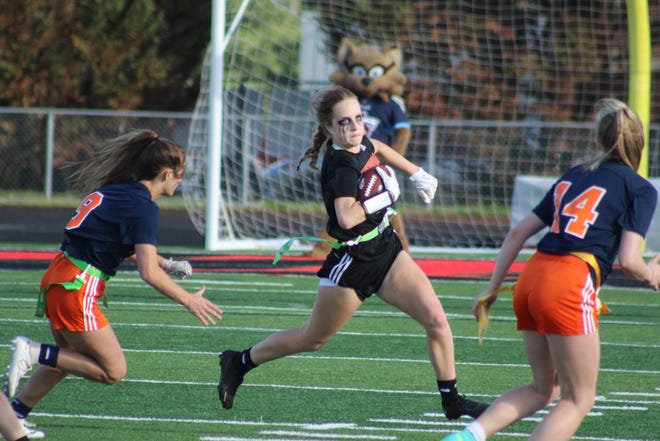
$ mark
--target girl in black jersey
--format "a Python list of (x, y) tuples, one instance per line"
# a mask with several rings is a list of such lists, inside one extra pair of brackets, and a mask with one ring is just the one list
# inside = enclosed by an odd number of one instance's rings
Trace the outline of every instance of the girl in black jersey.
[(397, 233), (388, 224), (388, 209), (398, 198), (400, 192), (395, 176), (382, 173), (385, 190), (363, 201), (357, 200), (358, 181), (362, 171), (382, 161), (408, 175), (425, 203), (430, 203), (436, 191), (437, 180), (382, 142), (365, 137), (361, 109), (355, 94), (340, 86), (332, 86), (318, 92), (312, 99), (312, 106), (318, 125), (311, 148), (306, 151), (301, 160), (310, 160), (312, 168), (316, 168), (317, 159), (322, 147), (325, 151), (321, 173), (321, 180), (324, 202), (329, 218), (326, 231), (338, 240), (338, 244), (328, 255), (318, 274), (320, 281), (316, 301), (307, 323), (301, 327), (275, 333), (259, 343), (243, 351), (226, 350), (220, 354), (221, 375), (218, 389), (223, 408), (232, 408), (235, 393), (249, 370), (263, 363), (301, 352), (320, 350), (342, 327), (369, 296), (374, 294), (412, 317), (424, 327), (427, 337), (428, 354), (435, 372), (445, 414), (451, 420), (466, 414), (476, 419), (488, 406), (468, 399), (457, 392), (453, 339), (451, 330), (442, 306), (428, 278), (407, 252), (403, 252)]

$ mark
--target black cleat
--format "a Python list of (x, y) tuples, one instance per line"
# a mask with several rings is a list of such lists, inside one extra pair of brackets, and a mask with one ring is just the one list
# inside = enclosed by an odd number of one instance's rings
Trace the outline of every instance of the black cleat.
[(234, 397), (239, 386), (242, 384), (245, 372), (241, 360), (241, 352), (230, 350), (226, 350), (219, 355), (221, 371), (220, 380), (218, 386), (218, 390), (219, 398), (224, 409), (232, 409)]
[(475, 419), (479, 417), (489, 406), (489, 404), (479, 402), (468, 399), (463, 395), (459, 395), (457, 400), (447, 404), (442, 405), (446, 417), (450, 420), (454, 420), (464, 415), (467, 415)]

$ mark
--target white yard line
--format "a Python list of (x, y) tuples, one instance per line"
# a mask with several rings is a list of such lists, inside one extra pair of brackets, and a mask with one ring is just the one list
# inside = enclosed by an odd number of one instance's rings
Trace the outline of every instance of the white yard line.
[[(277, 332), (281, 330), (277, 328), (240, 327), (219, 325), (215, 327), (199, 325), (186, 325), (166, 324), (113, 322), (112, 327), (117, 328), (144, 328), (167, 329), (185, 329), (216, 332), (220, 328), (226, 331), (233, 331), (267, 333)], [(389, 337), (422, 339), (427, 338), (421, 332), (417, 334), (401, 333), (386, 333), (368, 332), (340, 331), (337, 335), (368, 337)], [(660, 344), (653, 344), (645, 342), (613, 342), (601, 341), (601, 346), (623, 347), (628, 348), (633, 347), (649, 349), (660, 349)], [(19, 319), (1, 318), (0, 323), (44, 325), (47, 323), (42, 319)], [(625, 370), (601, 368), (602, 372), (636, 372), (655, 373), (660, 371), (646, 370)], [(303, 313), (304, 309), (294, 308), (263, 308), (260, 310), (282, 311), (291, 313), (296, 312)], [(486, 337), (485, 342), (491, 341), (510, 342), (520, 342), (520, 338), (506, 338)], [(454, 340), (477, 340), (477, 336), (466, 336), (454, 335)], [(466, 365), (485, 366), (507, 366), (507, 364), (462, 363)], [(246, 312), (248, 307), (238, 307), (222, 307), (227, 311), (237, 308), (242, 312)], [(639, 326), (646, 325), (657, 327), (657, 323), (632, 322)], [(371, 315), (366, 311), (358, 311), (354, 317)], [(163, 307), (183, 308), (182, 306), (174, 304), (162, 304)], [(373, 310), (374, 315), (380, 316), (387, 315)], [(388, 361), (396, 361), (399, 359), (382, 359)], [(512, 365), (513, 366), (527, 366), (526, 364)], [(7, 344), (0, 344), (0, 347), (7, 347)], [(427, 360), (413, 360), (421, 362), (427, 362)], [(120, 302), (113, 302), (113, 306)], [(130, 301), (125, 304), (130, 306)], [(148, 304), (153, 306), (156, 304)]]
[[(437, 428), (429, 429), (427, 426), (459, 428), (463, 426), (465, 422), (436, 422), (435, 424), (418, 420), (390, 419), (370, 419), (375, 423), (383, 424), (386, 426), (362, 426), (352, 423), (335, 424), (329, 425), (322, 423), (317, 424), (297, 422), (272, 422), (241, 420), (174, 418), (127, 416), (118, 416), (98, 414), (74, 414), (43, 412), (33, 411), (32, 415), (46, 418), (102, 420), (109, 421), (151, 423), (171, 423), (187, 425), (231, 426), (292, 428), (296, 430), (280, 430), (264, 429), (259, 432), (264, 435), (289, 436), (295, 436), (297, 441), (317, 441), (321, 439), (388, 440), (400, 440), (392, 433), (437, 433)], [(205, 435), (200, 437), (200, 441), (284, 441), (292, 438), (251, 437), (224, 435)], [(596, 441), (650, 441), (647, 439), (615, 438), (591, 436), (574, 436), (573, 440)], [(501, 435), (524, 438), (529, 436), (529, 433), (511, 432), (500, 432)], [(374, 435), (374, 432), (385, 432), (389, 435)], [(337, 430), (341, 433), (332, 433)]]

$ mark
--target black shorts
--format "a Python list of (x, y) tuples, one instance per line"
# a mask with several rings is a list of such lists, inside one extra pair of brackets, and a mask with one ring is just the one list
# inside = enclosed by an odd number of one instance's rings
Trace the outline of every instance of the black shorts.
[(379, 289), (384, 279), (397, 256), (403, 249), (399, 237), (390, 225), (377, 236), (369, 241), (361, 242), (353, 246), (345, 246), (338, 249), (334, 249), (329, 253), (317, 274), (321, 278), (326, 278), (337, 285), (354, 289), (361, 301), (372, 295)]

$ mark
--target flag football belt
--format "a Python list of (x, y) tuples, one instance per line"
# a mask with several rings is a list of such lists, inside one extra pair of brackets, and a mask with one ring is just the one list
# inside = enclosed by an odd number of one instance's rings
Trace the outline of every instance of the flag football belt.
[(592, 253), (575, 251), (570, 253), (570, 254), (575, 256), (586, 262), (593, 270), (596, 276), (596, 282), (598, 287), (600, 287), (600, 282), (601, 276), (600, 271), (600, 267), (595, 256)]
[[(481, 345), (489, 324), (489, 311), (490, 307), (487, 303), (489, 296), (478, 299), (477, 309), (478, 331), (478, 340)], [(593, 254), (585, 252), (571, 252), (570, 254), (586, 262), (593, 271), (595, 276), (597, 285), (596, 289), (598, 290), (600, 286), (600, 277), (601, 279), (600, 268), (596, 258)], [(597, 315), (606, 314), (611, 312), (608, 306), (597, 297), (596, 296), (597, 310)], [(496, 290), (493, 294), (498, 294), (505, 291), (513, 291), (515, 284), (513, 285), (503, 286)]]
[[(75, 266), (82, 271), (82, 272), (75, 276), (74, 280), (69, 282), (57, 282), (46, 285), (40, 290), (39, 294), (35, 316), (39, 317), (43, 317), (45, 312), (45, 298), (47, 290), (54, 285), (61, 285), (65, 290), (72, 291), (77, 291), (86, 283), (85, 276), (87, 274), (107, 282), (111, 277), (111, 276), (90, 264), (82, 260), (73, 257), (64, 252), (64, 256)], [(103, 299), (103, 303), (107, 308), (107, 296), (104, 292)]]
[(284, 254), (288, 252), (293, 243), (297, 240), (327, 242), (334, 249), (338, 249), (345, 246), (353, 246), (359, 243), (369, 241), (376, 237), (390, 225), (390, 220), (397, 212), (393, 209), (388, 207), (387, 211), (380, 224), (373, 229), (366, 233), (349, 240), (342, 242), (333, 241), (312, 236), (300, 236), (289, 239), (276, 253), (272, 264), (276, 264)]
[[(596, 288), (598, 294), (601, 285), (601, 278), (600, 267), (594, 254), (584, 252), (579, 252), (577, 251), (569, 253), (581, 259), (587, 263), (593, 271), (596, 279)], [(603, 302), (597, 294), (596, 300), (597, 306), (597, 315), (606, 314), (611, 312), (610, 308)]]

